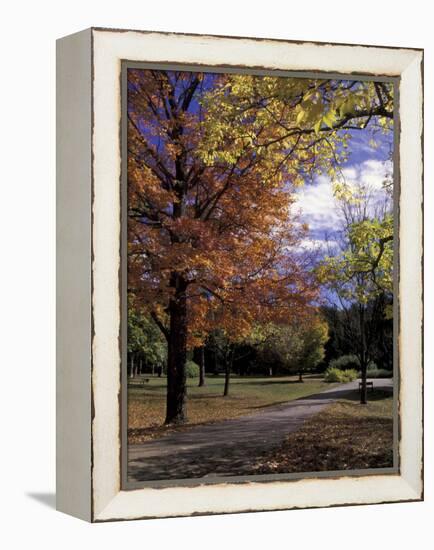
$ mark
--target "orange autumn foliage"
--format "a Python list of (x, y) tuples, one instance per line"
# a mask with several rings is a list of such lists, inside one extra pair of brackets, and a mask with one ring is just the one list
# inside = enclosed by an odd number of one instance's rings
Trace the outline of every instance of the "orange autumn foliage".
[(246, 146), (236, 157), (206, 163), (198, 152), (203, 135), (203, 122), (208, 114), (199, 100), (209, 87), (224, 83), (225, 75), (207, 75), (196, 73), (143, 70), (129, 70), (128, 83), (128, 288), (133, 299), (152, 316), (164, 332), (168, 330), (168, 305), (176, 290), (175, 280), (182, 280), (186, 287), (187, 307), (188, 347), (199, 346), (208, 333), (217, 327), (224, 330), (229, 338), (235, 340), (248, 335), (254, 323), (263, 322), (279, 323), (305, 315), (317, 294), (317, 289), (306, 257), (296, 248), (307, 232), (293, 212), (294, 183), (289, 169), (283, 182), (280, 170), (270, 170), (270, 158), (264, 159), (254, 147)]

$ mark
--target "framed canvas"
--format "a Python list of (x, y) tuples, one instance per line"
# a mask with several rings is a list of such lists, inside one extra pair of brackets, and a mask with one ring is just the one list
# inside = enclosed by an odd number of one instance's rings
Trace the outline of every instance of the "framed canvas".
[(423, 496), (423, 360), (422, 355), (423, 285), (423, 50), (94, 28), (58, 40), (57, 54), (57, 509), (92, 522), (421, 500)]

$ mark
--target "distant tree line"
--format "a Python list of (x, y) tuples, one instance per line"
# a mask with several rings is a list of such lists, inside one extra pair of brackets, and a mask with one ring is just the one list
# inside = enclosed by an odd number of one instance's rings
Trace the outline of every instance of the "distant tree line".
[[(382, 294), (366, 304), (365, 320), (364, 318), (366, 339), (367, 363), (374, 363), (380, 369), (393, 370), (393, 319), (391, 314), (393, 306), (391, 295)], [(329, 338), (324, 347), (324, 359), (319, 365), (319, 370), (325, 370), (331, 361), (346, 355), (351, 355), (355, 353), (355, 342), (360, 341), (360, 322), (358, 304), (354, 304), (346, 310), (335, 307), (322, 307), (322, 313), (327, 322), (329, 330)]]
[[(249, 336), (234, 342), (221, 330), (215, 330), (210, 333), (202, 346), (194, 348), (188, 352), (188, 359), (198, 365), (198, 386), (206, 385), (205, 375), (225, 375), (224, 395), (229, 395), (231, 373), (240, 376), (268, 376), (297, 374), (301, 383), (304, 374), (315, 371), (324, 360), (325, 354), (325, 346), (329, 338), (328, 325), (320, 314), (316, 313), (303, 323), (273, 324), (255, 325)], [(166, 372), (167, 352), (167, 344), (152, 319), (130, 308), (128, 320), (128, 373), (133, 377), (139, 374), (148, 374), (159, 375)]]
[[(227, 338), (222, 330), (214, 330), (207, 338), (203, 345), (190, 350), (187, 357), (197, 365), (198, 386), (206, 385), (205, 376), (222, 375), (226, 376), (225, 395), (229, 394), (231, 373), (240, 376), (275, 376), (297, 374), (301, 383), (305, 373), (322, 373), (333, 360), (346, 356), (357, 356), (355, 342), (360, 341), (360, 317), (357, 303), (345, 309), (334, 306), (322, 306), (315, 317), (307, 323), (256, 326), (249, 337), (234, 343)], [(130, 309), (128, 320), (128, 374), (132, 377), (142, 374), (160, 376), (166, 373), (167, 353), (167, 343), (151, 318)], [(382, 293), (366, 304), (364, 319), (366, 355), (367, 362), (381, 369), (393, 370), (393, 319), (391, 314), (393, 306), (391, 294)]]

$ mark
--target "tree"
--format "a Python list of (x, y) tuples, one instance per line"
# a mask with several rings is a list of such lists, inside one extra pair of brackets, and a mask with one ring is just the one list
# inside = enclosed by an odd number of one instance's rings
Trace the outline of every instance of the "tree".
[(324, 357), (324, 346), (328, 339), (328, 324), (314, 312), (309, 316), (302, 322), (278, 325), (272, 324), (261, 328), (262, 339), (258, 346), (258, 362), (269, 367), (271, 372), (284, 371), (299, 374), (299, 382), (303, 382), (303, 373), (314, 370)]
[(328, 326), (326, 322), (318, 317), (316, 317), (310, 324), (303, 329), (300, 335), (302, 344), (300, 354), (294, 358), (294, 369), (299, 373), (299, 381), (302, 382), (303, 373), (312, 371), (319, 365), (324, 358), (325, 353), (324, 346), (328, 340)]
[(340, 197), (345, 217), (342, 251), (326, 257), (317, 268), (318, 279), (337, 297), (345, 325), (345, 331), (357, 346), (356, 354), (360, 362), (362, 384), (361, 395), (361, 404), (367, 404), (367, 368), (371, 358), (373, 338), (368, 338), (370, 325), (380, 316), (392, 315), (391, 306), (386, 302), (392, 300), (393, 282), (393, 214), (385, 208), (381, 218), (375, 216), (369, 217), (369, 191), (360, 187), (356, 198), (349, 188), (346, 195)]
[(290, 317), (303, 316), (305, 307), (316, 295), (315, 283), (302, 257), (293, 251), (307, 229), (300, 227), (291, 211), (294, 186), (300, 184), (308, 174), (325, 169), (332, 173), (344, 157), (349, 136), (344, 130), (361, 127), (371, 121), (387, 127), (391, 118), (391, 97), (387, 85), (374, 86), (370, 83), (261, 77), (131, 69), (128, 73), (128, 86), (129, 290), (147, 311), (164, 335), (168, 345), (166, 423), (180, 423), (186, 421), (186, 388), (185, 365), (188, 349), (202, 345), (205, 338), (216, 326), (224, 328), (235, 339), (247, 334), (255, 322), (268, 322)]
[(223, 394), (224, 398), (229, 395), (230, 381), (234, 360), (235, 348), (235, 342), (227, 337), (226, 333), (220, 329), (213, 331), (212, 338), (213, 346), (222, 362), (224, 367), (225, 380)]
[(204, 137), (201, 144), (202, 158), (211, 163), (217, 160), (232, 161), (248, 147), (253, 148), (266, 167), (269, 177), (275, 177), (279, 172), (281, 180), (288, 179), (302, 185), (308, 177), (325, 171), (334, 179), (342, 179), (338, 165), (348, 157), (348, 147), (352, 132), (370, 127), (373, 138), (377, 132), (388, 132), (393, 126), (393, 87), (386, 83), (337, 80), (283, 78), (236, 75), (228, 75), (221, 85), (215, 87), (205, 95), (202, 104), (206, 107), (208, 115), (204, 122)]
[(198, 386), (201, 387), (205, 386), (206, 382), (205, 381), (205, 350), (203, 345), (195, 348), (193, 354), (193, 359), (195, 363), (199, 365), (199, 381)]
[(235, 364), (252, 354), (263, 339), (263, 332), (258, 325), (254, 325), (249, 333), (241, 338), (237, 339), (228, 331), (219, 328), (213, 331), (209, 336), (208, 341), (212, 348), (219, 363), (223, 365), (225, 377), (223, 396), (229, 396), (231, 375)]
[[(393, 367), (393, 321), (392, 314), (393, 295), (386, 293), (382, 293), (374, 299), (369, 301), (366, 305), (365, 328), (366, 347), (368, 351), (368, 360), (373, 362), (380, 368), (391, 371)], [(360, 340), (359, 330), (360, 325), (358, 308), (357, 303), (349, 304), (346, 308), (329, 306), (321, 308), (323, 314), (329, 326), (329, 332), (330, 338), (325, 347), (324, 365), (329, 364), (331, 360), (354, 354), (355, 350), (355, 344)], [(357, 369), (360, 369), (360, 362), (357, 357)]]
[(155, 367), (160, 368), (164, 364), (167, 359), (167, 345), (160, 332), (153, 321), (133, 306), (131, 298), (128, 310), (128, 353), (131, 359), (131, 364), (130, 373), (133, 377), (137, 372), (137, 359), (143, 360), (146, 366), (151, 368), (153, 372)]

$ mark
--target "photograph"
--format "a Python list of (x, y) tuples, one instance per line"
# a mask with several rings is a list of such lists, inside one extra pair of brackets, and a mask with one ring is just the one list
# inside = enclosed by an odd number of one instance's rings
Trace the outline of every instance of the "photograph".
[(247, 69), (170, 66), (122, 62), (122, 172), (124, 225), (123, 252), (123, 383), (127, 486), (138, 487), (157, 482), (221, 482), (225, 479), (260, 480), (320, 475), (394, 473), (398, 472), (397, 331), (399, 313), (394, 273), (398, 260), (398, 182), (397, 78), (331, 74), (308, 74)]

